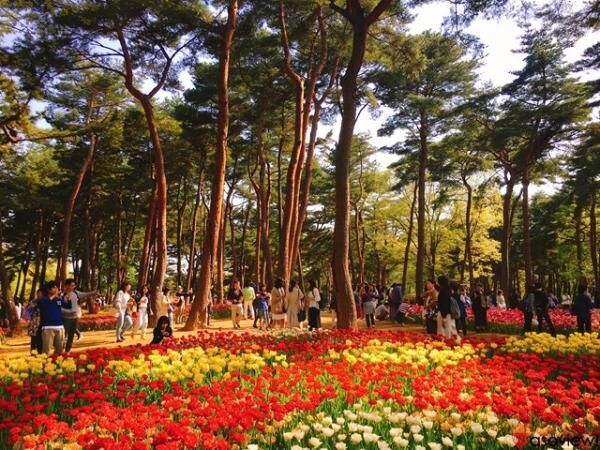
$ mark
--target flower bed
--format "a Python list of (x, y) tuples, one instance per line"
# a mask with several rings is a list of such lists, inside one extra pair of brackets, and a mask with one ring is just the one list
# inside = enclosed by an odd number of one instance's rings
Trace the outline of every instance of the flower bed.
[(114, 314), (99, 314), (97, 315), (85, 315), (80, 318), (78, 323), (79, 325), (79, 330), (83, 332), (86, 331), (95, 331), (115, 329), (116, 325), (116, 318)]
[[(500, 310), (502, 309), (489, 309), (487, 313), (488, 327), (488, 331), (495, 333), (508, 334), (521, 334), (523, 330), (523, 313), (517, 309)], [(577, 328), (576, 316), (572, 315), (569, 311), (565, 310), (554, 309), (548, 311), (555, 327), (559, 333), (568, 334), (575, 332)], [(423, 308), (419, 305), (411, 305), (409, 316), (416, 322), (421, 323)], [(596, 330), (600, 329), (600, 310), (595, 309), (592, 313), (592, 329)], [(467, 325), (470, 330), (474, 330), (474, 321), (472, 309), (468, 307), (467, 312)]]
[(596, 335), (554, 339), (547, 335), (518, 338), (466, 339), (460, 344), (435, 341), (421, 335), (400, 332), (340, 331), (313, 334), (295, 333), (255, 335), (228, 333), (202, 333), (157, 347), (139, 345), (114, 349), (99, 349), (54, 359), (42, 356), (0, 359), (0, 447), (43, 448), (169, 449), (173, 448), (350, 449), (424, 448), (436, 450), (443, 446), (468, 449), (522, 447), (535, 435), (597, 434), (600, 415), (600, 348)]

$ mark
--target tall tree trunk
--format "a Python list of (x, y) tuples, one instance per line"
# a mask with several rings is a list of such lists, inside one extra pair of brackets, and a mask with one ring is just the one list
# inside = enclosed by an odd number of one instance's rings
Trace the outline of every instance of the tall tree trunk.
[(44, 219), (42, 210), (37, 210), (36, 231), (35, 245), (34, 256), (34, 262), (35, 260), (34, 270), (31, 287), (29, 298), (29, 302), (33, 301), (40, 283), (40, 272), (42, 256), (43, 231), (44, 227), (43, 225)]
[(426, 250), (425, 243), (425, 227), (426, 223), (425, 212), (426, 206), (425, 202), (426, 194), (426, 185), (428, 154), (428, 121), (426, 113), (421, 113), (419, 134), (420, 138), (419, 158), (418, 181), (417, 223), (417, 252), (415, 274), (416, 292), (418, 296), (424, 287), (424, 276), (425, 254)]
[(348, 262), (348, 255), (350, 247), (350, 216), (349, 212), (350, 198), (350, 165), (352, 144), (357, 110), (357, 86), (358, 76), (363, 63), (366, 49), (366, 44), (369, 28), (391, 4), (392, 0), (380, 0), (370, 14), (366, 15), (358, 0), (347, 0), (345, 10), (338, 6), (332, 1), (329, 5), (348, 20), (353, 31), (351, 56), (341, 81), (343, 110), (338, 142), (335, 152), (335, 170), (336, 190), (335, 194), (336, 208), (333, 245), (333, 253), (334, 279), (338, 316), (338, 327), (344, 329), (356, 327), (356, 311), (350, 277)]
[(244, 282), (242, 277), (240, 277), (239, 270), (239, 259), (238, 255), (236, 238), (235, 233), (235, 223), (233, 213), (233, 205), (230, 205), (228, 209), (228, 220), (230, 228), (230, 242), (231, 252), (232, 270), (233, 277), (237, 277), (241, 280), (242, 286)]
[(114, 261), (116, 270), (116, 274), (115, 285), (118, 288), (121, 284), (123, 280), (121, 276), (122, 274), (121, 268), (122, 264), (121, 243), (122, 241), (122, 202), (119, 196), (119, 208), (116, 215), (115, 221), (115, 232), (113, 242), (113, 247)]
[[(284, 210), (283, 233), (283, 241), (288, 245), (280, 254), (280, 266), (285, 266), (285, 273), (280, 269), (280, 275), (286, 280), (292, 272), (299, 250), (300, 235), (302, 230), (301, 215), (302, 205), (300, 201), (303, 171), (305, 166), (306, 152), (306, 135), (310, 121), (310, 114), (315, 95), (317, 83), (326, 64), (328, 51), (327, 40), (327, 34), (322, 12), (322, 6), (316, 6), (315, 15), (317, 19), (321, 44), (319, 60), (316, 64), (311, 63), (310, 75), (306, 80), (292, 69), (291, 60), (284, 9), (284, 1), (280, 0), (280, 23), (284, 53), (284, 70), (294, 85), (296, 97), (294, 143), (288, 173), (286, 189), (286, 198)], [(310, 51), (313, 53), (314, 43)]]
[(176, 242), (177, 250), (176, 248), (177, 260), (177, 285), (182, 285), (182, 273), (183, 241), (183, 226), (185, 210), (187, 205), (187, 177), (183, 177), (183, 186), (179, 186), (183, 188), (183, 199), (180, 203), (179, 195), (181, 189), (178, 189), (177, 209), (176, 226)]
[[(402, 284), (402, 289), (406, 292), (408, 292), (407, 287), (407, 283), (408, 267), (410, 252), (410, 248), (412, 244), (412, 238), (414, 227), (414, 220), (415, 210), (419, 185), (416, 181), (415, 183), (413, 191), (413, 196), (411, 204), (409, 221), (409, 225), (407, 235), (407, 239), (405, 248), (403, 265)], [(416, 292), (417, 296), (420, 292)]]
[(596, 191), (592, 190), (591, 194), (590, 211), (590, 249), (591, 259), (594, 277), (595, 286), (597, 290), (596, 295), (600, 292), (600, 271), (598, 258), (599, 258), (598, 252), (597, 241), (597, 226), (596, 205), (597, 201), (596, 196)]
[(230, 56), (237, 19), (238, 7), (238, 0), (230, 0), (228, 7), (228, 17), (223, 39), (223, 46), (219, 64), (218, 95), (218, 125), (215, 157), (214, 176), (212, 184), (211, 201), (208, 225), (209, 229), (204, 242), (201, 265), (201, 270), (195, 288), (195, 297), (190, 314), (184, 328), (186, 330), (192, 330), (196, 328), (199, 315), (202, 325), (206, 325), (207, 313), (207, 307), (210, 301), (211, 273), (213, 269), (213, 258), (216, 253), (219, 236), (219, 231), (221, 227), (227, 153), (227, 141), (229, 125), (229, 102), (228, 87)]
[(582, 224), (582, 209), (580, 206), (576, 206), (574, 214), (575, 228), (575, 234), (576, 254), (577, 266), (578, 278), (583, 275), (583, 247)]
[(529, 200), (529, 185), (530, 183), (528, 171), (525, 170), (522, 177), (522, 226), (523, 240), (522, 245), (525, 273), (525, 278), (526, 286), (530, 286), (533, 282), (533, 269), (531, 253), (530, 234)]
[[(301, 237), (306, 219), (308, 206), (309, 202), (312, 179), (312, 167), (317, 140), (318, 127), (323, 104), (330, 94), (336, 79), (338, 68), (338, 59), (336, 59), (332, 73), (330, 77), (329, 83), (325, 91), (322, 96), (314, 101), (314, 110), (312, 118), (310, 135), (306, 160), (306, 171), (303, 186), (298, 219), (298, 224), (294, 240), (294, 252), (299, 253)], [(327, 37), (323, 27), (322, 36)], [(325, 50), (328, 47), (324, 46)]]
[(249, 201), (244, 215), (244, 220), (242, 226), (242, 232), (240, 244), (241, 251), (240, 260), (240, 268), (238, 269), (240, 272), (240, 277), (242, 280), (246, 280), (246, 253), (245, 246), (247, 230), (251, 206)]
[[(81, 166), (77, 177), (73, 185), (68, 201), (65, 216), (62, 234), (62, 244), (60, 252), (60, 261), (57, 265), (60, 270), (56, 277), (60, 286), (67, 277), (67, 259), (69, 251), (70, 236), (72, 219), (76, 201), (85, 177), (92, 163), (97, 145), (98, 138), (95, 133), (91, 133), (90, 137), (90, 141), (87, 154)], [(86, 126), (90, 124), (95, 105), (95, 95), (92, 91), (88, 100), (87, 111), (85, 122)]]
[(468, 267), (469, 277), (469, 285), (473, 288), (474, 278), (474, 271), (472, 259), (472, 227), (471, 223), (472, 217), (472, 200), (473, 196), (472, 192), (472, 188), (468, 181), (467, 177), (463, 175), (462, 180), (467, 192), (467, 202), (465, 216), (465, 260), (461, 272), (461, 282), (464, 282), (465, 265)]
[(12, 291), (10, 285), (10, 279), (7, 267), (6, 266), (4, 256), (3, 223), (3, 212), (0, 211), (0, 279), (3, 307), (7, 313), (10, 329), (8, 335), (12, 336), (17, 327), (20, 318), (17, 315)]
[(200, 202), (202, 197), (202, 187), (204, 180), (204, 172), (205, 152), (204, 149), (201, 155), (200, 168), (198, 179), (197, 190), (193, 209), (191, 225), (191, 235), (188, 271), (186, 278), (186, 291), (191, 290), (193, 274), (194, 274), (197, 231), (197, 226)]
[(504, 292), (511, 292), (511, 263), (510, 254), (512, 230), (512, 207), (514, 187), (515, 180), (509, 172), (505, 170), (505, 192), (503, 198), (503, 214), (502, 229), (501, 252), (501, 264), (500, 268), (501, 272), (501, 286)]
[(141, 255), (137, 287), (140, 292), (142, 287), (142, 286), (148, 283), (149, 268), (150, 262), (150, 255), (152, 243), (152, 238), (155, 231), (155, 209), (156, 203), (154, 200), (157, 194), (157, 182), (154, 178), (153, 188), (147, 215), (146, 222), (143, 245)]
[[(155, 205), (154, 215), (156, 220), (156, 228), (155, 232), (156, 242), (156, 257), (153, 276), (152, 285), (150, 292), (152, 298), (158, 299), (162, 297), (162, 292), (167, 266), (167, 185), (165, 169), (164, 155), (154, 116), (153, 108), (149, 99), (142, 102), (147, 123), (154, 152), (154, 164), (156, 180), (156, 195), (154, 199)], [(156, 315), (157, 311), (153, 310), (154, 315), (150, 316), (149, 326), (154, 326), (158, 318)]]

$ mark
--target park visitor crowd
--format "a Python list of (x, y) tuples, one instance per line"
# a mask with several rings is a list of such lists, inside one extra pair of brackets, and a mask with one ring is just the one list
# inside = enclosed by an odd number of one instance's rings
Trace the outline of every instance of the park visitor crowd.
[[(540, 283), (530, 286), (523, 297), (517, 288), (506, 298), (501, 290), (485, 292), (483, 284), (477, 282), (471, 290), (442, 276), (434, 280), (428, 280), (419, 298), (422, 305), (422, 317), (427, 333), (457, 339), (467, 334), (467, 310), (471, 308), (475, 332), (485, 332), (488, 326), (488, 311), (495, 309), (519, 309), (523, 315), (523, 332), (542, 331), (546, 328), (553, 335), (557, 334), (548, 310), (555, 308), (569, 309), (577, 319), (578, 332), (591, 332), (591, 312), (595, 305), (586, 282), (579, 283), (575, 299), (564, 294), (560, 302), (552, 292), (545, 293)], [(90, 312), (97, 311), (99, 305), (109, 304), (115, 309), (116, 323), (115, 336), (118, 343), (123, 342), (130, 331), (132, 339), (138, 334), (145, 339), (149, 316), (153, 315), (148, 286), (144, 285), (138, 292), (132, 292), (130, 283), (124, 281), (111, 302), (107, 302), (95, 292), (78, 292), (75, 280), (66, 279), (61, 290), (56, 282), (47, 282), (37, 293), (37, 297), (25, 308), (17, 301), (17, 315), (27, 320), (28, 334), (31, 339), (31, 350), (40, 353), (71, 351), (75, 337), (81, 338), (77, 323), (82, 314), (82, 306), (85, 302)], [(281, 278), (276, 278), (269, 292), (264, 284), (257, 285), (248, 279), (243, 287), (237, 278), (232, 278), (226, 296), (230, 308), (233, 329), (240, 329), (242, 320), (252, 320), (254, 328), (265, 330), (276, 328), (306, 328), (310, 331), (321, 329), (321, 310), (328, 309), (332, 316), (332, 329), (337, 326), (337, 304), (334, 294), (322, 295), (315, 280), (310, 280), (305, 293), (297, 281), (293, 280), (286, 286)], [(410, 319), (411, 300), (404, 296), (402, 286), (395, 282), (390, 288), (362, 282), (354, 287), (354, 300), (358, 318), (364, 320), (367, 328), (375, 327), (376, 321), (390, 320), (402, 326)], [(152, 334), (152, 344), (158, 344), (173, 336), (174, 325), (185, 322), (194, 294), (178, 286), (173, 295), (168, 287), (162, 290), (162, 300), (155, 303), (165, 314), (160, 316)], [(208, 325), (213, 304), (211, 296), (209, 304)]]

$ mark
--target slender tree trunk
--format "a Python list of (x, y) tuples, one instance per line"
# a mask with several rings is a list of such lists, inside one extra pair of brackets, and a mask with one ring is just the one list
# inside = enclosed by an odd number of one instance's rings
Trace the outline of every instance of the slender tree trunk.
[[(413, 191), (413, 196), (411, 204), (409, 221), (409, 225), (407, 234), (407, 238), (404, 255), (403, 269), (402, 280), (402, 289), (407, 293), (407, 283), (408, 267), (410, 252), (410, 248), (412, 244), (412, 238), (414, 227), (414, 220), (415, 210), (419, 185), (416, 181), (415, 183)], [(420, 292), (416, 292), (417, 296)]]
[(363, 63), (366, 49), (366, 44), (369, 28), (391, 4), (391, 0), (380, 0), (369, 15), (365, 17), (365, 11), (361, 6), (359, 0), (347, 0), (345, 10), (333, 3), (329, 5), (347, 19), (351, 25), (353, 31), (351, 55), (344, 75), (341, 80), (343, 109), (338, 142), (335, 152), (335, 193), (336, 209), (333, 242), (333, 263), (334, 279), (338, 318), (338, 327), (344, 329), (356, 327), (356, 309), (354, 301), (348, 262), (350, 246), (350, 165), (352, 144), (357, 110), (357, 94), (358, 76)]
[(505, 191), (503, 199), (503, 214), (502, 229), (501, 252), (501, 286), (504, 292), (511, 292), (511, 264), (510, 253), (512, 229), (512, 206), (514, 186), (514, 179), (509, 173), (505, 172)]
[(575, 237), (576, 251), (577, 267), (578, 277), (581, 277), (583, 274), (583, 247), (582, 224), (582, 207), (577, 206), (575, 210), (574, 216), (575, 226)]
[(597, 241), (597, 225), (596, 206), (597, 202), (595, 189), (591, 192), (590, 213), (590, 249), (591, 259), (594, 277), (595, 286), (598, 291), (600, 288), (600, 273), (598, 257), (599, 258), (598, 252)]
[(426, 250), (425, 243), (425, 227), (426, 223), (425, 212), (426, 183), (428, 156), (428, 121), (425, 113), (421, 113), (419, 134), (420, 134), (419, 162), (418, 177), (418, 192), (417, 215), (417, 252), (415, 272), (416, 292), (418, 296), (424, 287), (424, 276), (425, 254)]
[(236, 238), (235, 233), (235, 222), (233, 216), (233, 205), (231, 204), (228, 209), (228, 220), (230, 228), (230, 243), (231, 251), (232, 269), (232, 273), (234, 277), (239, 277), (243, 286), (244, 281), (242, 277), (240, 277), (239, 270), (239, 259), (238, 255)]
[[(154, 214), (156, 221), (156, 228), (155, 232), (156, 242), (156, 257), (152, 285), (150, 291), (153, 298), (158, 299), (162, 297), (162, 292), (167, 266), (167, 185), (165, 169), (164, 155), (154, 116), (153, 107), (149, 99), (145, 99), (142, 103), (154, 152), (154, 164), (156, 180), (156, 188), (154, 202)], [(152, 310), (155, 314), (150, 317), (149, 325), (153, 327), (158, 319), (156, 312), (158, 311)]]
[(473, 197), (472, 188), (467, 179), (466, 176), (462, 176), (462, 180), (467, 192), (467, 202), (465, 216), (465, 260), (461, 272), (461, 281), (464, 281), (465, 265), (468, 267), (469, 277), (469, 285), (473, 288), (474, 278), (474, 271), (472, 259), (472, 227), (471, 223), (472, 217), (472, 201)]
[(115, 233), (113, 241), (114, 263), (115, 263), (116, 273), (115, 286), (120, 286), (122, 282), (121, 274), (122, 256), (121, 252), (122, 230), (122, 217), (121, 200), (119, 197), (119, 209), (116, 216), (115, 229)]
[(533, 282), (533, 267), (531, 254), (530, 233), (529, 201), (529, 184), (530, 182), (527, 170), (525, 171), (522, 178), (522, 226), (523, 241), (522, 245), (525, 273), (525, 281), (527, 286), (530, 286)]
[(247, 230), (250, 212), (251, 206), (249, 201), (244, 215), (244, 220), (242, 226), (242, 231), (240, 245), (240, 276), (242, 280), (246, 280), (246, 244), (245, 246), (246, 240)]
[(0, 279), (3, 307), (7, 313), (10, 329), (8, 335), (12, 336), (17, 327), (20, 318), (17, 315), (12, 291), (10, 285), (10, 279), (7, 267), (6, 267), (4, 255), (3, 224), (3, 218), (4, 214), (0, 210)]
[(36, 232), (35, 244), (34, 257), (35, 263), (30, 294), (29, 299), (29, 303), (35, 298), (36, 292), (39, 287), (40, 281), (40, 272), (42, 256), (42, 251), (44, 223), (43, 213), (41, 209), (37, 211)]
[[(69, 251), (70, 236), (72, 219), (76, 201), (85, 177), (92, 163), (97, 145), (98, 138), (94, 132), (90, 136), (90, 141), (87, 154), (81, 166), (77, 177), (74, 183), (68, 200), (62, 234), (62, 244), (60, 252), (61, 258), (58, 267), (60, 270), (56, 277), (60, 286), (67, 277), (67, 258)], [(85, 123), (89, 126), (95, 106), (95, 94), (91, 92), (88, 102), (88, 108)]]
[(141, 254), (138, 281), (138, 290), (141, 291), (142, 286), (148, 283), (149, 268), (150, 262), (150, 255), (152, 243), (152, 239), (155, 229), (155, 210), (156, 203), (154, 200), (157, 194), (157, 183), (155, 178), (149, 206), (144, 236), (144, 240)]
[(214, 176), (212, 184), (211, 201), (208, 225), (209, 229), (204, 242), (201, 265), (201, 270), (195, 288), (195, 297), (190, 314), (184, 328), (186, 330), (192, 330), (196, 328), (199, 316), (202, 324), (206, 324), (207, 314), (207, 307), (210, 301), (211, 275), (213, 268), (213, 257), (217, 251), (217, 242), (219, 238), (219, 231), (221, 227), (226, 164), (227, 154), (227, 141), (229, 125), (229, 104), (228, 85), (230, 56), (237, 19), (238, 5), (238, 0), (230, 0), (228, 7), (228, 18), (223, 38), (223, 46), (219, 64), (218, 97), (218, 104), (219, 105), (217, 139), (215, 157)]
[[(282, 158), (285, 142), (286, 133), (285, 112), (285, 100), (282, 105), (281, 122), (281, 137), (279, 143), (277, 159), (277, 184), (278, 196), (277, 200), (278, 214), (278, 258), (281, 262), (281, 252), (284, 246), (282, 229), (283, 225), (283, 186), (282, 175), (283, 171), (282, 166)], [(279, 272), (283, 269), (279, 268)]]
[(205, 171), (204, 169), (205, 151), (203, 151), (201, 156), (200, 169), (198, 177), (198, 182), (195, 200), (193, 209), (191, 225), (191, 237), (188, 270), (186, 278), (186, 292), (191, 288), (193, 275), (195, 271), (195, 255), (196, 249), (197, 227), (199, 208), (202, 195), (202, 187), (204, 180), (204, 175)]
[[(182, 176), (183, 180), (183, 199), (180, 203), (178, 198), (177, 212), (176, 225), (176, 237), (177, 247), (176, 251), (177, 257), (177, 285), (182, 285), (182, 269), (183, 247), (183, 228), (184, 216), (187, 205), (187, 178)], [(179, 198), (179, 191), (178, 196)]]

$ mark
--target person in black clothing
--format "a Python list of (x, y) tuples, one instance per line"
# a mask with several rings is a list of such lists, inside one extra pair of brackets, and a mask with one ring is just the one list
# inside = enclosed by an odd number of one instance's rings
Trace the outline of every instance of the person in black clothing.
[(532, 323), (535, 307), (535, 300), (534, 302), (535, 294), (535, 286), (529, 286), (526, 296), (521, 301), (520, 307), (524, 315), (524, 326), (523, 333), (532, 332)]
[(518, 288), (514, 288), (512, 293), (509, 299), (509, 307), (510, 309), (514, 309), (519, 308), (519, 307), (521, 303), (521, 296)]
[(594, 305), (588, 291), (588, 287), (584, 282), (578, 285), (578, 293), (573, 304), (572, 311), (577, 317), (577, 325), (579, 333), (591, 333), (591, 311)]
[(460, 292), (460, 287), (458, 283), (452, 282), (450, 285), (452, 292), (452, 296), (458, 304), (460, 312), (460, 316), (456, 320), (456, 327), (457, 331), (462, 331), (463, 336), (467, 335), (466, 307)]
[(172, 329), (169, 324), (169, 318), (166, 316), (161, 316), (159, 319), (157, 324), (153, 331), (153, 339), (150, 343), (155, 345), (159, 344), (166, 338), (170, 338), (174, 335)]
[(234, 329), (240, 329), (240, 322), (243, 316), (243, 293), (241, 289), (240, 282), (234, 278), (231, 282), (231, 286), (228, 292), (227, 296), (227, 300), (231, 302), (231, 306), (232, 320)]
[(450, 312), (451, 296), (451, 292), (448, 278), (444, 276), (439, 276), (437, 280), (439, 286), (438, 301), (438, 307), (439, 311), (438, 316), (438, 328), (437, 333), (445, 337), (451, 337), (451, 316)]
[(481, 283), (477, 283), (474, 294), (472, 298), (472, 305), (474, 317), (475, 327), (475, 331), (478, 332), (484, 331), (487, 327), (487, 300), (483, 292), (483, 287)]
[(547, 295), (543, 292), (541, 283), (536, 283), (535, 287), (534, 298), (534, 302), (536, 314), (538, 322), (538, 332), (543, 332), (543, 321), (545, 321), (552, 336), (556, 337), (556, 331), (549, 315), (549, 299)]
[(397, 321), (398, 317), (398, 310), (403, 301), (403, 297), (402, 286), (397, 283), (393, 283), (389, 294), (390, 300), (390, 319), (393, 321)]

